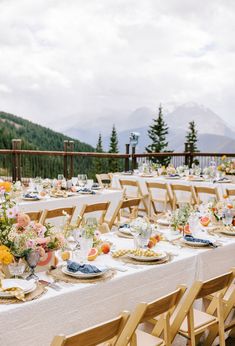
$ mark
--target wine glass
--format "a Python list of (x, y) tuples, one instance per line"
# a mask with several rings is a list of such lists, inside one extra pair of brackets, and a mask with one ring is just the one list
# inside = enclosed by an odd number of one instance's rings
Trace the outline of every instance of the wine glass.
[(28, 252), (25, 257), (26, 261), (30, 268), (30, 275), (26, 278), (27, 280), (34, 279), (38, 280), (38, 276), (37, 275), (36, 276), (34, 271), (40, 259), (40, 255), (39, 251), (35, 250), (31, 250), (33, 251)]
[(79, 174), (78, 177), (78, 185), (82, 187), (84, 187), (86, 185), (87, 181), (87, 175), (83, 174)]
[(78, 178), (76, 177), (72, 177), (71, 182), (72, 180), (72, 185), (75, 186), (76, 186), (78, 182)]
[(223, 215), (223, 224), (226, 226), (231, 225), (233, 218), (233, 211), (231, 209), (227, 208), (225, 210), (224, 208)]
[(64, 179), (64, 175), (62, 174), (58, 174), (58, 180), (61, 181)]
[(9, 263), (8, 267), (10, 274), (14, 276), (15, 279), (18, 279), (16, 278), (21, 277), (24, 272), (24, 271), (26, 267), (25, 263), (23, 262), (14, 262), (10, 264)]

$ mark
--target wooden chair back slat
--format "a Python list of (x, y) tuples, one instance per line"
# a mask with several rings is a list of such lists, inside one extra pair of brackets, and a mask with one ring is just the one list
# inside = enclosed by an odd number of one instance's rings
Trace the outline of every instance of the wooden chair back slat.
[(89, 329), (80, 332), (72, 335), (64, 336), (59, 336), (55, 337), (50, 346), (86, 346), (95, 346), (115, 338), (113, 345), (115, 344), (115, 339), (119, 339), (118, 338), (129, 317), (129, 312), (123, 312), (121, 316)]
[(97, 212), (101, 212), (101, 215), (98, 221), (98, 222), (100, 225), (105, 221), (105, 217), (109, 207), (110, 203), (111, 202), (101, 202), (103, 203), (98, 203), (87, 205), (89, 204), (87, 204), (83, 206), (77, 221), (77, 225), (80, 226), (80, 225), (84, 220), (85, 215), (90, 213)]
[(108, 173), (104, 173), (102, 174), (96, 174), (96, 177), (97, 181), (102, 188), (103, 186), (103, 188), (108, 185), (110, 188), (112, 180), (112, 175)]
[(227, 187), (226, 191), (226, 195), (229, 197), (235, 197), (235, 189), (228, 189)]
[(122, 200), (120, 201), (116, 209), (113, 214), (111, 219), (109, 223), (110, 230), (115, 223), (116, 219), (119, 218), (120, 214), (121, 211), (128, 208), (130, 209), (130, 212), (132, 208), (134, 208), (138, 209), (138, 207), (140, 203), (141, 199), (139, 198), (132, 198), (134, 199)]
[(40, 222), (43, 212), (44, 211), (40, 211), (36, 212), (27, 212), (25, 213), (29, 216), (31, 221)]
[(173, 199), (173, 209), (176, 209), (180, 204), (181, 203), (185, 203), (186, 199), (180, 199), (178, 195), (177, 197), (177, 192), (187, 192), (189, 193), (189, 197), (187, 201), (188, 203), (193, 204), (193, 205), (197, 203), (194, 187), (190, 185), (176, 184), (171, 184), (170, 187), (172, 191)]
[(233, 279), (233, 274), (232, 272), (217, 277), (207, 281), (203, 283), (200, 290), (197, 295), (195, 299), (198, 299), (203, 298), (209, 295), (224, 289), (224, 288), (228, 287)]
[(177, 301), (178, 301), (180, 292), (181, 292), (179, 288), (177, 290), (168, 295), (165, 296), (156, 301), (148, 303), (145, 312), (140, 321), (140, 323), (145, 323), (143, 322), (147, 321), (156, 316), (158, 316), (170, 310), (175, 306)]
[(48, 219), (51, 219), (59, 217), (63, 217), (65, 214), (65, 213), (69, 215), (70, 216), (69, 221), (71, 221), (73, 217), (76, 208), (74, 205), (73, 207), (69, 207), (59, 208), (51, 210), (46, 210), (43, 212), (42, 221), (43, 225)]
[[(156, 205), (158, 202), (162, 204), (163, 202), (164, 206), (164, 211), (167, 211), (167, 209), (170, 205), (170, 208), (172, 208), (172, 201), (170, 189), (167, 183), (155, 182), (146, 182), (146, 185), (150, 196), (150, 200), (153, 210), (156, 215), (158, 214), (158, 212)], [(160, 190), (164, 192), (164, 197), (162, 198), (158, 197), (158, 193), (156, 192), (154, 195), (154, 190)], [(163, 212), (161, 211), (163, 210), (159, 211), (159, 212)]]
[(220, 199), (218, 191), (219, 190), (215, 187), (210, 187), (198, 186), (194, 186), (194, 188), (196, 195), (197, 201), (198, 203), (202, 203), (202, 201), (200, 197), (201, 194), (208, 195), (212, 197), (218, 202)]

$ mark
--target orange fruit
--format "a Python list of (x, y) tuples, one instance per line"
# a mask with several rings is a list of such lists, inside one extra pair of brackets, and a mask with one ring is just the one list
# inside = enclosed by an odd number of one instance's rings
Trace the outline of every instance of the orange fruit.
[(184, 233), (187, 234), (191, 234), (191, 233), (190, 229), (189, 224), (186, 224), (184, 227)]
[(227, 208), (232, 209), (233, 209), (233, 205), (231, 204), (227, 204)]
[(68, 251), (65, 251), (61, 252), (61, 257), (63, 261), (66, 261), (70, 259), (70, 252)]
[(108, 243), (103, 243), (101, 246), (101, 250), (104, 254), (108, 254), (110, 251), (110, 244)]
[(157, 239), (154, 237), (156, 236), (151, 236), (150, 239), (151, 243), (152, 241), (155, 246), (157, 242)]
[(154, 244), (153, 240), (150, 239), (147, 246), (149, 247), (147, 248), (151, 248), (155, 246), (155, 242)]
[(89, 251), (87, 259), (90, 261), (91, 261), (95, 260), (98, 255), (98, 249), (96, 248), (91, 248), (90, 253)]
[(200, 219), (200, 223), (204, 226), (207, 227), (208, 226), (210, 222), (210, 218), (206, 216), (205, 217), (201, 217)]

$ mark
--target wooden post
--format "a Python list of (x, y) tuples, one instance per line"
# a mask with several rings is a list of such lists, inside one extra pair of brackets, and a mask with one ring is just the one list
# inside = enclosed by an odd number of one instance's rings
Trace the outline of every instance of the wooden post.
[(65, 151), (64, 160), (64, 176), (66, 180), (68, 176), (68, 158), (67, 154), (68, 148), (68, 142), (69, 142), (68, 140), (64, 140), (64, 153)]
[(190, 151), (189, 160), (189, 166), (191, 169), (193, 162), (193, 157), (192, 153), (194, 152), (193, 147), (193, 142), (189, 142), (189, 153)]
[[(12, 158), (12, 181), (15, 182), (18, 180), (21, 180), (21, 158), (20, 153), (14, 153), (13, 151)], [(20, 150), (21, 148), (21, 139), (13, 139), (12, 142), (12, 150)]]
[[(125, 172), (128, 172), (129, 170), (129, 157), (125, 158)], [(128, 154), (129, 156), (130, 144), (126, 144), (126, 154)]]
[(132, 170), (136, 169), (136, 157), (134, 157), (136, 150), (136, 149), (133, 145), (132, 147)]
[[(68, 177), (70, 180), (74, 175), (74, 157), (72, 154), (70, 157), (70, 168), (69, 172)], [(69, 151), (72, 152), (74, 151), (74, 141), (69, 141)]]
[(189, 163), (189, 159), (188, 155), (189, 147), (189, 143), (186, 142), (185, 145), (185, 165), (187, 165), (188, 167)]

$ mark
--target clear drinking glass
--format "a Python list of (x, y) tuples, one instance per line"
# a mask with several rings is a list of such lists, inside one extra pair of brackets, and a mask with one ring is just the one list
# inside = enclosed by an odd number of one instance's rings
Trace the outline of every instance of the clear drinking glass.
[(76, 186), (78, 182), (78, 178), (76, 177), (72, 177), (71, 182), (72, 180), (72, 185), (75, 186)]
[(64, 175), (62, 174), (58, 174), (58, 180), (61, 181), (64, 179)]
[(26, 266), (24, 262), (14, 262), (10, 264), (9, 263), (8, 267), (10, 274), (14, 276), (15, 279), (22, 276), (25, 270)]
[(82, 187), (84, 187), (86, 185), (87, 181), (87, 175), (85, 174), (79, 174), (78, 177), (78, 185)]
[(230, 209), (228, 208), (224, 210), (223, 213), (223, 221), (224, 225), (231, 225), (233, 218), (233, 211)]

